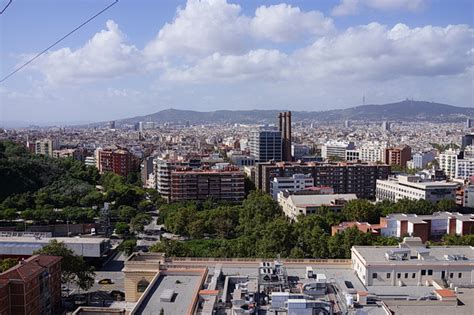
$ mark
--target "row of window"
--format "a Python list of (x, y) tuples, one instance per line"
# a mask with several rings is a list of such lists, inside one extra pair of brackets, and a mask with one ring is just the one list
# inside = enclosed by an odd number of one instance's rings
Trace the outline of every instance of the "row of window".
[[(433, 274), (433, 270), (431, 269), (429, 269), (427, 270), (424, 269), (420, 271), (422, 276), (427, 276), (425, 275), (432, 276)], [(376, 273), (372, 273), (372, 279), (376, 279), (378, 278), (378, 274)], [(448, 274), (450, 279), (454, 278), (454, 273), (452, 272)], [(391, 277), (391, 273), (386, 273), (386, 279), (390, 279)], [(402, 273), (397, 273), (397, 279), (401, 279), (402, 277)], [(404, 273), (404, 279), (408, 279), (409, 277), (409, 273)], [(416, 273), (411, 273), (411, 278), (414, 279), (416, 278)], [(459, 277), (457, 278), (462, 278), (462, 274), (460, 271), (457, 276)], [(441, 273), (444, 275), (444, 272)]]

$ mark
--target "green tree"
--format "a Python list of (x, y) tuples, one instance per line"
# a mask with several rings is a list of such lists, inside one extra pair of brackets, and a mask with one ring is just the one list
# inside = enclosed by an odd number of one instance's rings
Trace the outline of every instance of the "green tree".
[(379, 219), (381, 215), (380, 209), (367, 200), (363, 199), (356, 199), (350, 201), (345, 204), (343, 208), (342, 213), (346, 218), (347, 220), (354, 221), (360, 221), (372, 223), (378, 223)]
[(86, 290), (90, 289), (93, 285), (95, 276), (94, 267), (89, 266), (84, 260), (82, 256), (75, 255), (73, 251), (65, 246), (65, 244), (56, 240), (52, 240), (48, 244), (33, 254), (39, 254), (62, 257), (61, 266), (62, 270), (61, 277), (63, 283), (76, 283), (81, 289)]
[(117, 222), (115, 225), (115, 233), (120, 235), (127, 234), (128, 234), (129, 230), (129, 224), (128, 224), (125, 222)]
[(0, 273), (4, 272), (9, 269), (16, 265), (17, 265), (18, 261), (17, 259), (11, 258), (7, 258), (0, 260)]
[(457, 207), (455, 202), (454, 200), (446, 199), (442, 199), (444, 200), (440, 200), (436, 205), (437, 210), (442, 212), (447, 211), (449, 212), (454, 210)]
[(128, 256), (130, 256), (134, 251), (136, 247), (137, 243), (137, 241), (133, 239), (128, 239), (130, 240), (125, 240), (119, 245), (118, 249), (123, 252)]
[(147, 214), (143, 213), (140, 213), (131, 219), (130, 226), (133, 231), (142, 231), (144, 230), (144, 226), (150, 223), (151, 221), (151, 216)]

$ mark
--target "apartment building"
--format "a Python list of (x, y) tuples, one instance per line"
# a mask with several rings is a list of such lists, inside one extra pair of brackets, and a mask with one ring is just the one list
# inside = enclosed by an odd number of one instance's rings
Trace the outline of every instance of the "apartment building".
[(171, 193), (170, 197), (171, 201), (204, 200), (210, 198), (227, 201), (236, 202), (243, 200), (245, 194), (244, 181), (244, 172), (236, 168), (229, 167), (221, 170), (210, 169), (206, 170), (178, 169), (171, 172)]
[(385, 143), (371, 142), (367, 142), (358, 146), (359, 155), (359, 159), (362, 161), (367, 162), (384, 162), (385, 160), (385, 155), (386, 145)]
[(155, 159), (154, 164), (154, 172), (156, 180), (156, 186), (159, 194), (165, 199), (169, 202), (171, 199), (171, 173), (175, 170), (181, 168), (186, 168), (190, 167), (189, 161), (168, 160), (159, 159)]
[(442, 181), (424, 181), (421, 177), (413, 175), (399, 175), (398, 177), (390, 178), (386, 180), (376, 180), (376, 198), (378, 201), (385, 200), (389, 200), (393, 202), (406, 198), (408, 199), (415, 200), (423, 199), (435, 203), (443, 199), (456, 200), (456, 189), (459, 185), (458, 183)]
[(98, 168), (100, 173), (108, 172), (112, 172), (118, 175), (122, 176), (126, 176), (132, 171), (135, 166), (136, 160), (134, 156), (127, 150), (123, 149), (101, 149), (98, 153), (99, 158), (98, 161)]
[(446, 176), (450, 178), (455, 178), (457, 177), (456, 170), (457, 161), (459, 152), (455, 150), (449, 149), (438, 155), (438, 162), (440, 169), (444, 171)]
[(421, 239), (416, 237), (407, 237), (397, 246), (353, 246), (351, 250), (351, 265), (357, 276), (365, 286), (430, 286), (439, 279), (444, 280), (455, 285), (474, 285), (474, 248), (470, 246), (432, 246), (428, 248), (422, 244)]
[(25, 260), (21, 260), (17, 265), (0, 274), (0, 314), (30, 315), (51, 314), (59, 314), (61, 307), (61, 257), (41, 255), (34, 255)]
[(59, 148), (59, 141), (55, 140), (47, 139), (43, 139), (41, 140), (37, 140), (35, 143), (35, 154), (40, 155), (48, 156), (52, 157), (53, 155), (53, 150), (55, 150)]
[(278, 202), (286, 216), (292, 220), (297, 220), (298, 215), (303, 215), (316, 214), (321, 207), (327, 207), (335, 212), (340, 211), (347, 202), (352, 200), (356, 200), (357, 196), (354, 194), (319, 194), (321, 193), (311, 194), (306, 192), (302, 193), (291, 193), (287, 191), (283, 191), (278, 194)]
[(404, 145), (406, 146), (402, 146), (394, 148), (387, 148), (385, 151), (385, 163), (389, 165), (396, 165), (404, 168), (407, 166), (407, 162), (411, 160), (412, 159), (411, 152), (411, 148), (412, 147)]
[(448, 234), (464, 236), (474, 233), (474, 214), (463, 214), (456, 212), (437, 212), (430, 215), (405, 214), (401, 213), (391, 214), (386, 217), (381, 217), (379, 227), (381, 236), (387, 236), (402, 237), (405, 235), (420, 237), (423, 242), (433, 239), (438, 239), (444, 235)]
[(376, 179), (387, 179), (390, 173), (390, 166), (377, 164), (359, 163), (324, 163), (310, 162), (306, 163), (302, 162), (286, 163), (266, 162), (268, 163), (257, 163), (255, 173), (255, 183), (257, 188), (265, 192), (270, 193), (270, 187), (271, 183), (275, 177), (290, 177), (296, 174), (310, 174), (314, 181), (314, 186), (324, 186), (333, 188), (335, 193), (339, 194), (354, 193), (360, 198), (370, 199), (375, 198)]
[(278, 193), (281, 191), (286, 190), (290, 192), (295, 192), (309, 188), (314, 186), (314, 180), (310, 174), (294, 174), (293, 176), (287, 177), (276, 177), (272, 180), (270, 188), (270, 193), (275, 201), (277, 199)]
[(428, 163), (433, 162), (431, 161), (435, 160), (436, 156), (435, 152), (431, 151), (424, 151), (426, 152), (421, 152), (413, 154), (412, 158), (413, 164), (413, 168), (422, 169), (426, 167)]

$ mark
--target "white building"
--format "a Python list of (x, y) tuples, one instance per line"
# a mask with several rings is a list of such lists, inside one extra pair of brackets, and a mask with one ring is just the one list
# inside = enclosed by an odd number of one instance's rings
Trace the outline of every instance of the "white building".
[(346, 150), (352, 150), (356, 149), (353, 142), (343, 141), (329, 141), (322, 145), (321, 150), (321, 155), (324, 159), (337, 158), (344, 160), (346, 159)]
[(311, 174), (294, 174), (293, 176), (287, 177), (274, 177), (270, 185), (270, 193), (275, 201), (278, 199), (278, 193), (282, 191), (286, 190), (290, 192), (297, 192), (314, 186), (314, 180)]
[(357, 195), (353, 194), (291, 194), (285, 191), (283, 191), (278, 194), (278, 202), (286, 216), (293, 220), (297, 221), (297, 216), (302, 215), (316, 214), (319, 209), (323, 206), (327, 207), (334, 211), (340, 211), (348, 201), (357, 199)]
[(428, 163), (433, 161), (436, 157), (435, 153), (432, 151), (427, 151), (425, 152), (417, 153), (413, 154), (412, 158), (413, 164), (413, 168), (422, 169), (426, 167)]
[(457, 157), (459, 153), (460, 152), (450, 149), (438, 155), (438, 161), (440, 169), (444, 171), (445, 175), (451, 178), (456, 178), (456, 173)]
[(474, 158), (470, 157), (471, 158), (457, 159), (456, 158), (455, 177), (455, 178), (464, 179), (468, 179), (472, 176), (474, 175)]
[(347, 150), (345, 151), (346, 155), (345, 160), (348, 161), (359, 161), (360, 159), (360, 151), (356, 149), (352, 150)]
[(459, 184), (451, 182), (441, 181), (434, 182), (430, 181), (423, 181), (420, 176), (406, 175), (400, 175), (396, 178), (390, 178), (386, 180), (376, 180), (376, 197), (377, 201), (385, 200), (389, 200), (396, 203), (398, 200), (406, 198), (408, 199), (415, 200), (423, 199), (434, 203), (444, 199), (456, 200), (455, 191)]
[(291, 154), (294, 159), (297, 160), (301, 159), (301, 158), (310, 154), (310, 149), (307, 145), (301, 144), (292, 144), (291, 147)]
[(373, 142), (367, 142), (358, 146), (358, 149), (360, 153), (359, 157), (361, 161), (368, 162), (383, 162), (385, 159), (385, 150), (387, 146), (385, 143)]
[(365, 286), (429, 286), (439, 279), (444, 279), (455, 286), (462, 285), (474, 285), (474, 247), (466, 246), (434, 246), (427, 248), (422, 244), (420, 238), (404, 238), (404, 242), (396, 246), (353, 246), (351, 250), (351, 262), (352, 268)]

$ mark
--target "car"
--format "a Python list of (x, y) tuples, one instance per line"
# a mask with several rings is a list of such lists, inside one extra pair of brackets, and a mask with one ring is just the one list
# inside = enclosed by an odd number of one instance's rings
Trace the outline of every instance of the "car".
[(112, 284), (114, 283), (111, 279), (105, 278), (106, 279), (102, 279), (98, 281), (99, 284), (104, 285)]

